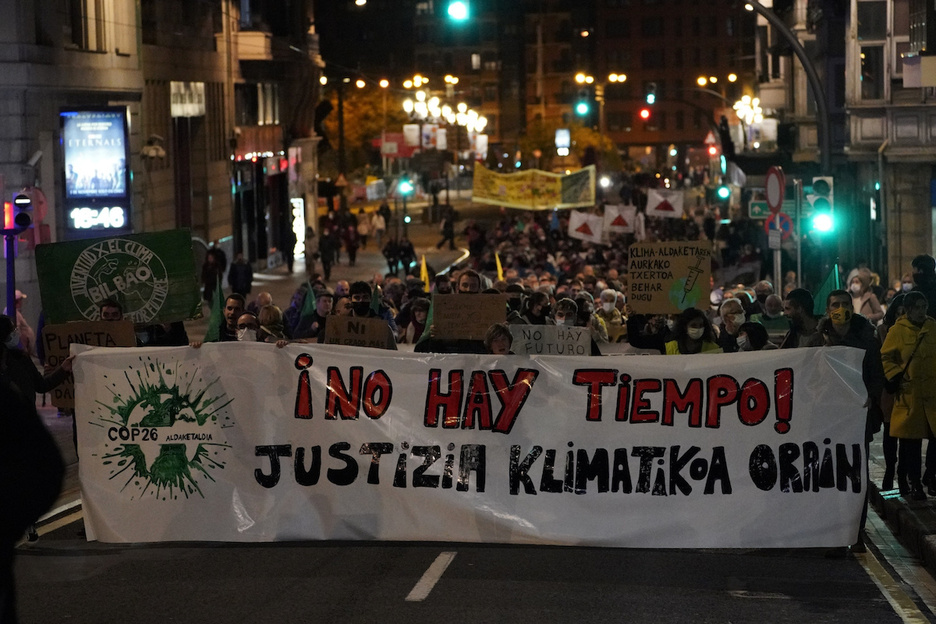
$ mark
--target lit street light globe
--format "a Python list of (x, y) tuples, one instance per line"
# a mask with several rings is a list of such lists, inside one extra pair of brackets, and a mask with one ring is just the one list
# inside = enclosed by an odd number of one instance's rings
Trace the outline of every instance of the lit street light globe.
[(460, 21), (468, 20), (468, 6), (466, 2), (459, 0), (457, 0), (450, 3), (448, 7), (448, 14), (453, 20)]

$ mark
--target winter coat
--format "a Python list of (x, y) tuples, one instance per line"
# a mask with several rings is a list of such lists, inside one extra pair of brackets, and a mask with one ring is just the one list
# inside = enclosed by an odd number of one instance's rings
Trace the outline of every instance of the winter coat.
[(922, 327), (917, 327), (904, 316), (900, 317), (889, 331), (881, 350), (881, 355), (885, 377), (890, 380), (902, 372), (908, 359), (913, 355), (900, 387), (891, 415), (890, 428), (891, 435), (898, 438), (921, 439), (930, 436), (936, 429), (936, 321), (928, 317)]

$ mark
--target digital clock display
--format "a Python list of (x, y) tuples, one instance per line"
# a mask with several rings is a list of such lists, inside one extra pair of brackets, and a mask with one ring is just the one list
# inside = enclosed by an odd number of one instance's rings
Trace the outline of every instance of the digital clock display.
[(72, 229), (84, 230), (120, 229), (125, 227), (127, 223), (126, 209), (120, 206), (98, 208), (84, 207), (73, 208), (69, 213), (70, 225)]

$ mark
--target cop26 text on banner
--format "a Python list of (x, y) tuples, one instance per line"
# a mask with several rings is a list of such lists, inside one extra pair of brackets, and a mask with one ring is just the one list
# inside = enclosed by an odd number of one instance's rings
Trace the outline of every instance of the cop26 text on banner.
[(427, 355), (327, 345), (292, 345), (279, 349), (267, 344), (221, 343), (191, 348), (111, 349), (74, 346), (80, 473), (88, 537), (108, 542), (200, 540), (241, 542), (307, 539), (425, 540), (642, 547), (799, 547), (848, 545), (855, 541), (866, 488), (861, 351), (843, 347), (715, 355), (600, 358), (536, 356)]

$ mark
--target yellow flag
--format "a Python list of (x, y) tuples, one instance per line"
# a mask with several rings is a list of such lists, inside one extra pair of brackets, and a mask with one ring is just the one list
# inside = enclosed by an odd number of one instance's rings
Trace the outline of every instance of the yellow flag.
[(500, 281), (504, 280), (502, 265), (499, 257), (499, 253), (495, 251), (495, 256), (497, 272), (497, 280)]
[(425, 255), (422, 255), (421, 261), (420, 274), (420, 278), (424, 285), (425, 292), (428, 293), (430, 292), (430, 280), (426, 263)]

